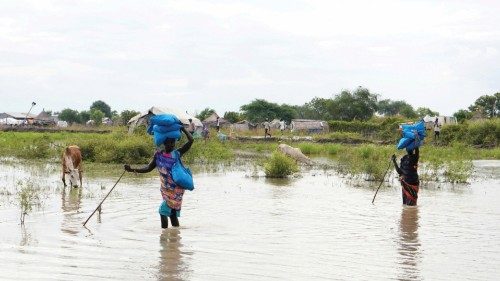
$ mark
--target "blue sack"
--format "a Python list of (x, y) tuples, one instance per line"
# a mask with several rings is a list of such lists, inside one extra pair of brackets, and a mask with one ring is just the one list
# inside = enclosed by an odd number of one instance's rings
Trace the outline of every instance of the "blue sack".
[(172, 178), (175, 184), (180, 187), (187, 190), (193, 190), (194, 188), (194, 184), (192, 174), (189, 168), (187, 168), (183, 165), (181, 160), (180, 153), (176, 150), (174, 150), (172, 154), (176, 161), (173, 165), (171, 170)]
[(160, 114), (162, 115), (157, 115), (150, 117), (149, 122), (149, 126), (147, 131), (151, 136), (153, 133), (153, 129), (154, 125), (169, 127), (175, 124), (182, 124), (179, 120), (175, 115), (171, 114)]
[(402, 137), (397, 145), (397, 149), (401, 149), (405, 148), (410, 151), (414, 149), (423, 145), (423, 140), (426, 136), (425, 125), (423, 121), (419, 121), (418, 123), (410, 125), (406, 124), (402, 125)]
[(401, 138), (397, 146), (397, 149), (401, 149), (407, 147), (407, 145), (413, 140), (409, 138)]
[(181, 136), (180, 130), (183, 126), (176, 116), (171, 114), (162, 114), (160, 115), (152, 116), (150, 119), (150, 123), (147, 132), (150, 134), (154, 135), (154, 142), (156, 146), (160, 146), (164, 143), (166, 139), (174, 139), (179, 140)]

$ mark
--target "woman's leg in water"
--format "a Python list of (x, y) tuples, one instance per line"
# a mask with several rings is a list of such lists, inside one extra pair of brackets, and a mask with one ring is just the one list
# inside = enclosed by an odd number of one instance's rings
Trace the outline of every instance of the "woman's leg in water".
[(176, 210), (172, 209), (170, 217), (171, 222), (172, 226), (177, 227), (179, 227), (179, 222), (177, 217), (176, 214), (177, 213)]
[(160, 215), (161, 219), (161, 227), (164, 228), (168, 228), (168, 218), (166, 216), (162, 215)]

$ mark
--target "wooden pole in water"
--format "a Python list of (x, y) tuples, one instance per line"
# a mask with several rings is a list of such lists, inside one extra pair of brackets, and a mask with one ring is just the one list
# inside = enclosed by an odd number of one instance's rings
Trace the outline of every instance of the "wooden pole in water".
[(125, 173), (126, 172), (125, 169), (119, 178), (111, 189), (100, 203), (92, 213), (83, 224), (84, 227), (89, 220), (94, 214), (101, 206), (105, 200), (109, 195), (121, 179)]
[(392, 164), (391, 160), (389, 164), (389, 165), (386, 171), (385, 172), (381, 182), (379, 185), (379, 186), (376, 191), (372, 200), (372, 204), (374, 204), (374, 201), (377, 194), (384, 180), (386, 175), (390, 168)]

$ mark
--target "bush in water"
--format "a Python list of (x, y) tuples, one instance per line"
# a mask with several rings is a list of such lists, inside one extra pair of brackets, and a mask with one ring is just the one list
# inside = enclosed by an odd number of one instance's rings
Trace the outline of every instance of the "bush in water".
[(275, 178), (284, 178), (298, 171), (298, 166), (295, 161), (284, 154), (280, 152), (274, 151), (270, 159), (264, 165), (265, 173), (266, 177)]

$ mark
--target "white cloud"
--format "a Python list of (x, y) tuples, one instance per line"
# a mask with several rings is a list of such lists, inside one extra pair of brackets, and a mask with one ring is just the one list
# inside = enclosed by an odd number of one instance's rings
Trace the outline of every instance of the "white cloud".
[(94, 100), (103, 99), (116, 110), (130, 109), (143, 110), (158, 102), (167, 103), (193, 111), (211, 107), (219, 111), (238, 110), (241, 105), (259, 97), (278, 103), (302, 104), (316, 96), (329, 97), (345, 88), (351, 89), (362, 85), (386, 98), (406, 100), (416, 106), (426, 106), (447, 114), (468, 106), (479, 96), (499, 91), (500, 71), (497, 66), (500, 44), (499, 18), (500, 6), (497, 2), (465, 1), (329, 1), (325, 0), (253, 1), (117, 1), (88, 1), (2, 1), (0, 6), (0, 95), (3, 99), (0, 111), (21, 111), (27, 99), (38, 98), (47, 108), (58, 110), (68, 106), (63, 99), (69, 95), (78, 97), (74, 105), (86, 110)]

